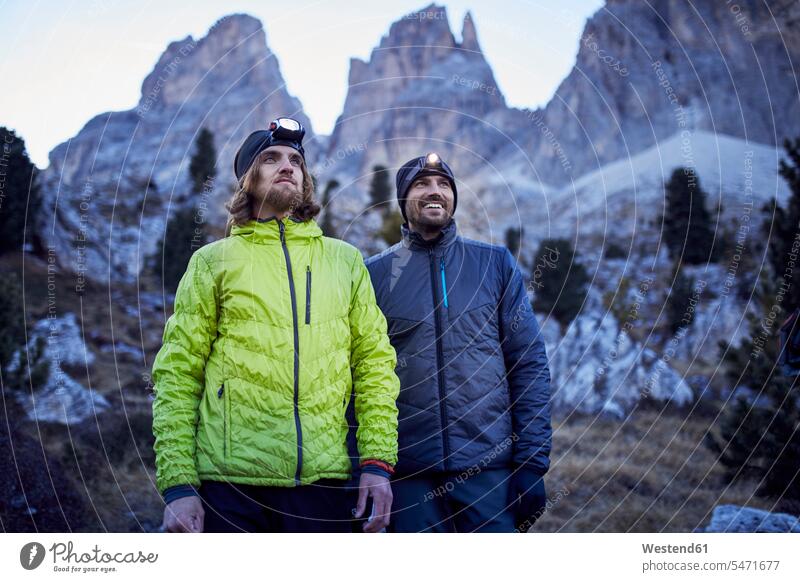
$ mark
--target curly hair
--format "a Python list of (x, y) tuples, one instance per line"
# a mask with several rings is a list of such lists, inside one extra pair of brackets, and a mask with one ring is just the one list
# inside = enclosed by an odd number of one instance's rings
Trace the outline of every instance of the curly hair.
[[(260, 179), (260, 167), (266, 152), (260, 154), (239, 181), (236, 190), (225, 206), (229, 214), (226, 226), (225, 236), (229, 235), (233, 225), (240, 226), (253, 219), (253, 192)], [(315, 187), (314, 179), (308, 171), (304, 159), (301, 164), (303, 180), (303, 186), (299, 202), (293, 202), (290, 214), (297, 219), (303, 222), (313, 219), (320, 213), (321, 208), (314, 199)]]

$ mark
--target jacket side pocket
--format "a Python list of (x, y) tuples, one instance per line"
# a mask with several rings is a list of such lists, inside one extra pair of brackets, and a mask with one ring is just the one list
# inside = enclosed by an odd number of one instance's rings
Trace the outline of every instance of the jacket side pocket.
[(217, 393), (218, 398), (222, 400), (223, 416), (223, 457), (227, 460), (230, 453), (230, 395), (229, 393), (230, 387), (223, 382), (220, 387)]

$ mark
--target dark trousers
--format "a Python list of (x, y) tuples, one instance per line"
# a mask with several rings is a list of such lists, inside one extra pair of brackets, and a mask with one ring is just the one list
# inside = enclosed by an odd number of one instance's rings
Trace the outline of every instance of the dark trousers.
[(467, 472), (439, 473), (407, 477), (397, 477), (392, 480), (393, 500), (391, 520), (389, 531), (396, 532), (513, 532), (515, 528), (509, 493), (511, 471), (507, 469), (485, 469), (470, 476)]
[(347, 486), (347, 481), (332, 479), (321, 479), (312, 484), (295, 487), (277, 487), (249, 485), (216, 481), (202, 481), (198, 491), (202, 501), (204, 512), (204, 531), (209, 533), (228, 532), (351, 532), (353, 520), (351, 510), (356, 507), (357, 491)]

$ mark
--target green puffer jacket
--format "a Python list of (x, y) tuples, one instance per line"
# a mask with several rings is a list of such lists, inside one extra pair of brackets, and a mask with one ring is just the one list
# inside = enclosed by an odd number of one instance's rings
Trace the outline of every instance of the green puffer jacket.
[(342, 241), (325, 237), (316, 222), (272, 219), (233, 227), (229, 237), (204, 246), (194, 253), (176, 292), (174, 313), (166, 323), (162, 347), (154, 361), (152, 375), (156, 393), (153, 411), (158, 490), (181, 484), (199, 485), (202, 479), (259, 485), (288, 486), (311, 483), (321, 478), (349, 479), (351, 465), (346, 444), (347, 424), (345, 413), (353, 385), (356, 393), (357, 439), (361, 459), (374, 458), (393, 464), (397, 461), (397, 398), (400, 386), (395, 372), (396, 354), (388, 340), (386, 321), (376, 302), (371, 281), (359, 250)]

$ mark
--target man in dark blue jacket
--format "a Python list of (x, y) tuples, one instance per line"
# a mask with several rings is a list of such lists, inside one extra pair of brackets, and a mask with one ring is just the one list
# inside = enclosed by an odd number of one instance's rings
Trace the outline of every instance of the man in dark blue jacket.
[(543, 478), (548, 469), (551, 444), (550, 379), (545, 346), (520, 273), (510, 252), (504, 248), (460, 237), (453, 216), (457, 203), (456, 183), (450, 167), (433, 152), (405, 163), (396, 176), (397, 196), (404, 219), (401, 242), (366, 261), (379, 305), (387, 318), (391, 342), (397, 353), (401, 391), (397, 403), (399, 411), (399, 459), (395, 468), (392, 531), (527, 531), (544, 509), (546, 500)]

